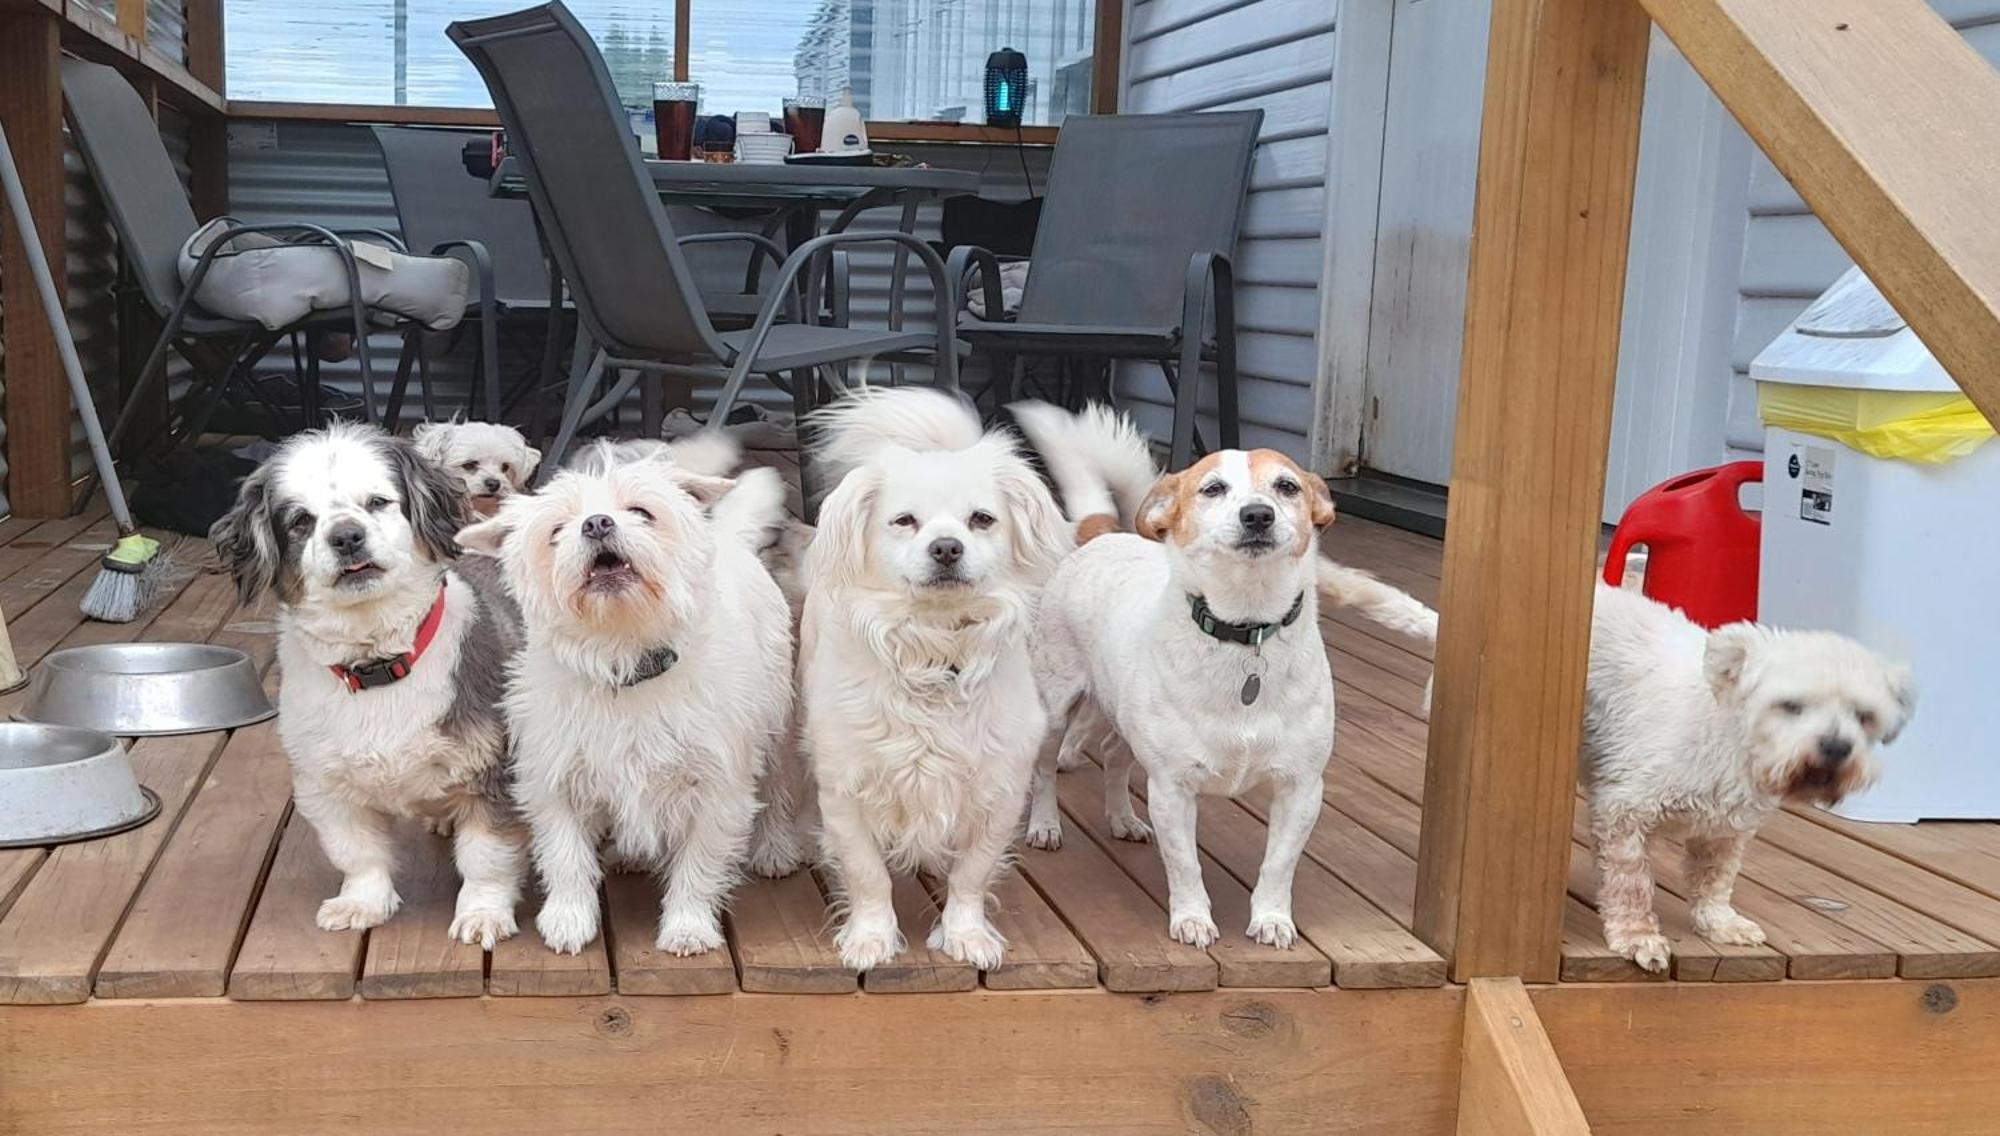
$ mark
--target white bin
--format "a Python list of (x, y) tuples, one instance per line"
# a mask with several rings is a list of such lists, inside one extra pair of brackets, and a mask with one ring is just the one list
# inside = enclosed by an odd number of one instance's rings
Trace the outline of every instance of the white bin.
[[(2000, 672), (2000, 606), (1989, 598), (2000, 556), (2000, 445), (1982, 444), (1967, 457), (1935, 464), (1874, 457), (1832, 439), (1767, 425), (1758, 619), (1775, 626), (1836, 630), (1914, 666), (1919, 703), (1913, 722), (1897, 742), (1881, 751), (1883, 777), (1875, 789), (1845, 801), (1833, 811), (1853, 819), (1906, 822), (1930, 818), (2000, 819), (2000, 743), (1985, 711), (1991, 708), (1993, 675)], [(1957, 386), (1856, 269), (1840, 280), (1751, 363), (1750, 377), (1758, 382), (1896, 392), (1954, 392)]]

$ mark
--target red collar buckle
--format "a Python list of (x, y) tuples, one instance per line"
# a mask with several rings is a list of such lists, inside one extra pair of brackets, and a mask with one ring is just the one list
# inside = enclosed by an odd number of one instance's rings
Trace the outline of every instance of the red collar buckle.
[(441, 583), (437, 597), (419, 628), (411, 651), (399, 655), (367, 660), (351, 664), (334, 664), (328, 669), (353, 693), (388, 686), (407, 678), (436, 635), (445, 609), (446, 586)]

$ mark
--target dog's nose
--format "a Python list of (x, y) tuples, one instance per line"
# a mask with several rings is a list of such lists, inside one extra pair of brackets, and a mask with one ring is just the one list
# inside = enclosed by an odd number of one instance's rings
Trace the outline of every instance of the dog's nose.
[(1836, 734), (1828, 734), (1819, 739), (1818, 747), (1823, 758), (1830, 764), (1836, 765), (1846, 760), (1852, 753), (1854, 746), (1852, 740), (1844, 736)]
[(610, 515), (597, 514), (588, 517), (582, 522), (581, 531), (586, 539), (595, 542), (600, 542), (608, 538), (615, 530), (616, 522)]
[(328, 531), (326, 538), (329, 548), (342, 558), (351, 558), (359, 555), (365, 547), (367, 537), (364, 529), (358, 524), (349, 522), (336, 525)]
[(1239, 521), (1244, 528), (1253, 531), (1262, 531), (1270, 529), (1275, 521), (1275, 509), (1267, 504), (1254, 503), (1243, 506), (1239, 512)]
[(964, 550), (962, 542), (956, 538), (942, 537), (932, 541), (928, 549), (931, 559), (941, 567), (949, 567), (961, 559)]
[(484, 491), (489, 494), (499, 492), (503, 487), (503, 483), (499, 478), (489, 477), (484, 480)]

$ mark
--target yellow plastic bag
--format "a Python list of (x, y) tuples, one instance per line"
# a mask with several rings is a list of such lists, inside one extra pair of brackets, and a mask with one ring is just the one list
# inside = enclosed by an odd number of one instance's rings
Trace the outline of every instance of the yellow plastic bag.
[(1766, 424), (1835, 440), (1870, 456), (1936, 465), (1966, 457), (1996, 435), (1993, 427), (1963, 393), (1951, 392), (1873, 391), (1764, 382), (1757, 385), (1760, 417)]

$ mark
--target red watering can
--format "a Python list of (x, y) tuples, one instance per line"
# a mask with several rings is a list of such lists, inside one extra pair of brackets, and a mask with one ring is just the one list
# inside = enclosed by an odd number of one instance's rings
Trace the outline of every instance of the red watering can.
[(1760, 541), (1760, 519), (1742, 508), (1738, 497), (1742, 484), (1762, 481), (1761, 461), (1742, 461), (1678, 476), (1648, 490), (1628, 507), (1614, 533), (1603, 572), (1606, 584), (1620, 585), (1631, 547), (1646, 545), (1648, 554), (1642, 589), (1645, 595), (1680, 610), (1697, 623), (1710, 629), (1734, 622), (1756, 619)]

